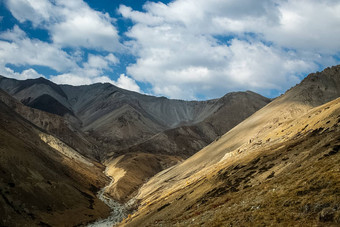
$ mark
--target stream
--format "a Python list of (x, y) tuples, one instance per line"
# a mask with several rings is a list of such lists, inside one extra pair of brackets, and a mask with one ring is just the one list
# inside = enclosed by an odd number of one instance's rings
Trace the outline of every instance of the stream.
[(111, 208), (111, 212), (109, 217), (105, 219), (100, 219), (86, 226), (89, 227), (111, 227), (116, 224), (120, 222), (126, 217), (128, 213), (124, 205), (121, 204), (117, 202), (108, 196), (105, 193), (108, 188), (113, 184), (114, 180), (114, 179), (106, 174), (106, 169), (104, 172), (107, 176), (111, 178), (111, 182), (97, 193), (97, 197), (101, 200), (108, 206)]

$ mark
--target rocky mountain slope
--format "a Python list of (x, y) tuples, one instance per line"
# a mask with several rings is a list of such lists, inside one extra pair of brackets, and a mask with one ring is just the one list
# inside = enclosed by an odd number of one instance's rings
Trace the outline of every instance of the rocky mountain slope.
[[(89, 135), (106, 148), (102, 150), (102, 158), (105, 159), (106, 154), (112, 155), (118, 152), (145, 141), (158, 133), (184, 125), (188, 126), (199, 123), (209, 118), (214, 119), (219, 115), (222, 121), (228, 124), (210, 124), (198, 133), (204, 132), (208, 137), (203, 140), (199, 140), (196, 144), (190, 143), (187, 151), (180, 149), (183, 155), (187, 157), (213, 140), (217, 136), (224, 133), (232, 127), (268, 103), (271, 100), (250, 92), (231, 95), (243, 102), (243, 106), (236, 106), (226, 96), (220, 99), (205, 101), (192, 101), (172, 100), (162, 97), (156, 97), (144, 95), (118, 88), (110, 84), (97, 84), (76, 87), (67, 85), (57, 85), (43, 78), (22, 81), (1, 77), (0, 82), (0, 88), (7, 92), (26, 105), (41, 110), (65, 117), (72, 127)], [(241, 114), (231, 116), (230, 112), (237, 112)], [(152, 150), (156, 153), (162, 152), (159, 150)], [(243, 96), (249, 96), (245, 100)]]
[(340, 65), (310, 75), (297, 85), (238, 125), (220, 138), (185, 161), (159, 173), (142, 186), (134, 200), (139, 210), (120, 224), (124, 226), (185, 226), (192, 225), (207, 226), (234, 225), (238, 226), (247, 225), (323, 225), (340, 225), (340, 172), (338, 164), (340, 160), (339, 150), (340, 140)]
[(190, 125), (186, 125), (166, 130), (157, 134), (149, 139), (139, 144), (133, 146), (128, 149), (128, 152), (135, 152), (142, 151), (150, 153), (154, 153), (175, 154), (182, 157), (189, 157), (201, 149), (209, 144), (242, 121), (257, 111), (260, 106), (264, 106), (269, 103), (269, 99), (252, 92), (248, 91), (246, 92), (237, 92), (229, 93), (216, 101), (215, 105), (219, 106), (212, 114), (200, 122)]
[[(108, 215), (110, 210), (105, 204), (96, 197), (97, 191), (110, 181), (103, 173), (104, 166), (84, 156), (49, 132), (62, 133), (63, 130), (69, 130), (60, 119), (47, 113), (24, 106), (5, 93), (0, 91), (0, 176), (0, 226), (51, 226), (64, 225), (71, 226), (87, 223)], [(88, 144), (82, 144), (82, 139), (74, 136), (75, 142), (81, 148), (85, 148)], [(22, 117), (19, 113), (26, 113)], [(37, 121), (36, 125), (31, 122)]]

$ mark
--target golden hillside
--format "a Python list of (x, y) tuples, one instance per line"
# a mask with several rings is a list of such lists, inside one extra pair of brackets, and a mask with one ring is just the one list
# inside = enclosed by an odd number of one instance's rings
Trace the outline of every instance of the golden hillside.
[(334, 99), (340, 96), (340, 66), (325, 69), (323, 72), (309, 75), (303, 82), (287, 92), (247, 119), (220, 138), (184, 162), (162, 172), (149, 180), (141, 189), (135, 200), (139, 210), (121, 224), (129, 226), (150, 226), (154, 225), (171, 226), (176, 224), (180, 226), (195, 225), (199, 226), (242, 225), (300, 225), (304, 224), (315, 225), (326, 222), (330, 225), (338, 225), (340, 221), (340, 170), (338, 165), (340, 157), (338, 152), (340, 147), (340, 99)]

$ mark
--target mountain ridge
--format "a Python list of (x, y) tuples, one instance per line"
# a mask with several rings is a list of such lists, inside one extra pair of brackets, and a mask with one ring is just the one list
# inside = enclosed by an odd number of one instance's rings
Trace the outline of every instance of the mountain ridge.
[[(204, 101), (193, 101), (173, 100), (160, 97), (156, 97), (140, 94), (122, 89), (107, 83), (78, 86), (64, 85), (57, 85), (45, 79), (41, 78), (33, 80), (22, 81), (5, 78), (0, 78), (0, 87), (26, 105), (61, 115), (66, 117), (74, 127), (89, 134), (95, 138), (101, 143), (105, 143), (109, 154), (110, 153), (126, 149), (130, 146), (135, 145), (165, 130), (185, 125), (190, 125), (198, 123), (202, 121), (226, 104), (225, 98), (216, 99)], [(254, 94), (254, 99), (262, 99), (264, 103), (258, 103), (255, 109), (259, 109), (270, 100)], [(250, 115), (254, 110), (246, 113)], [(130, 130), (131, 127), (135, 129), (134, 132)], [(47, 105), (51, 103), (50, 107)]]

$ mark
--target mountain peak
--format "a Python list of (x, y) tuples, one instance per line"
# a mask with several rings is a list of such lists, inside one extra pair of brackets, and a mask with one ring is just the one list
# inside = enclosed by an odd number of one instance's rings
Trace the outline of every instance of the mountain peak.
[(47, 79), (42, 77), (40, 77), (36, 79), (29, 79), (22, 81), (21, 80), (20, 86), (16, 89), (16, 93), (17, 93), (34, 85), (37, 85), (42, 84), (46, 85), (50, 87), (56, 92), (63, 97), (67, 99), (67, 95), (64, 92), (58, 85)]
[(312, 73), (305, 78), (298, 84), (290, 89), (283, 95), (278, 98), (284, 101), (288, 100), (307, 104), (313, 106), (318, 106), (334, 99), (334, 97), (340, 97), (340, 65), (336, 65), (338, 66), (329, 67), (320, 72)]

